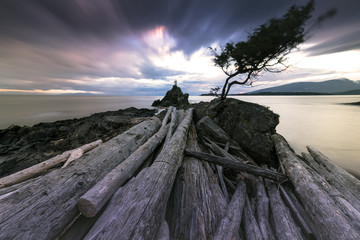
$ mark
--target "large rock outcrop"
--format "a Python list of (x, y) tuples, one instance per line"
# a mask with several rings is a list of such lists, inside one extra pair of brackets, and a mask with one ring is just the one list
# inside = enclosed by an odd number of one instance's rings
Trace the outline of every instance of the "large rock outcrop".
[(274, 147), (270, 136), (275, 133), (275, 129), (279, 122), (279, 116), (267, 108), (260, 105), (229, 98), (221, 102), (220, 99), (215, 99), (210, 102), (202, 102), (195, 105), (194, 119), (197, 121), (203, 117), (208, 116), (218, 123), (248, 154), (251, 157), (258, 163), (272, 163), (275, 157)]
[(159, 100), (159, 99), (153, 102), (152, 106), (157, 107), (165, 107), (174, 106), (178, 108), (179, 109), (184, 109), (188, 108), (189, 104), (188, 100), (189, 94), (187, 93), (184, 94), (181, 89), (181, 88), (176, 85), (173, 85), (172, 89), (167, 92), (165, 96), (162, 100)]

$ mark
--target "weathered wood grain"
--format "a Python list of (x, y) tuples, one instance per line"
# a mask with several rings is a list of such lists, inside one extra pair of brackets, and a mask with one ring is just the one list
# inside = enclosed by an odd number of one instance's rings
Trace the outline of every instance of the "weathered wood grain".
[(172, 113), (175, 109), (173, 106), (170, 106), (168, 109), (166, 114), (162, 122), (162, 126), (160, 127), (163, 127), (168, 124), (169, 118), (170, 117)]
[[(352, 225), (360, 232), (360, 213), (353, 205), (354, 202), (348, 201), (346, 197), (342, 193), (338, 191), (338, 189), (331, 185), (324, 179), (322, 175), (321, 175), (308, 165), (304, 162), (301, 162), (303, 166), (307, 169), (317, 184), (322, 187), (323, 190), (331, 197), (338, 208), (346, 215), (349, 220), (349, 223)], [(303, 153), (303, 155), (306, 160), (306, 161), (311, 162), (315, 161), (310, 154)]]
[(144, 169), (134, 178), (116, 192), (103, 213), (84, 239), (151, 239), (155, 238), (164, 220), (165, 216), (166, 205), (176, 176), (176, 172), (181, 164), (183, 157), (183, 152), (186, 146), (186, 139), (189, 127), (192, 120), (192, 109), (189, 109), (184, 120), (181, 123), (172, 137), (169, 143), (165, 145), (158, 157), (150, 167)]
[(349, 173), (344, 170), (333, 163), (324, 155), (320, 152), (311, 146), (307, 146), (309, 153), (310, 151), (311, 159), (305, 152), (303, 155), (305, 159), (309, 161), (309, 165), (317, 172), (331, 185), (344, 195), (345, 199), (352, 203), (355, 208), (360, 212), (360, 181), (353, 176)]
[(163, 127), (134, 152), (130, 156), (111, 171), (100, 181), (82, 196), (77, 202), (77, 206), (81, 213), (88, 217), (92, 217), (96, 215), (101, 209), (109, 200), (116, 190), (132, 177), (137, 170), (143, 163), (154, 151), (163, 141), (169, 129), (169, 124)]
[[(185, 157), (183, 163), (179, 169), (173, 189), (173, 193), (171, 197), (171, 203), (168, 209), (169, 221), (172, 239), (177, 239), (181, 240), (190, 239), (211, 239), (216, 230), (217, 224), (224, 215), (227, 205), (226, 201), (216, 180), (216, 177), (207, 163), (191, 157)], [(188, 136), (187, 147), (194, 150), (200, 151), (197, 141), (197, 137), (195, 128), (192, 124)]]
[(256, 195), (255, 197), (256, 201), (255, 205), (256, 207), (255, 216), (258, 223), (258, 225), (264, 239), (274, 240), (275, 239), (275, 235), (273, 231), (272, 230), (270, 223), (270, 214), (269, 199), (267, 195), (264, 183), (262, 178), (258, 177), (255, 185)]
[(244, 219), (244, 227), (246, 238), (246, 239), (261, 240), (263, 239), (263, 237), (257, 221), (255, 217), (254, 212), (251, 205), (248, 195), (245, 195), (245, 200)]
[(193, 151), (186, 149), (185, 152), (186, 155), (194, 157), (203, 160), (217, 164), (231, 169), (242, 171), (267, 178), (282, 182), (282, 181), (286, 181), (288, 178), (286, 175), (276, 172), (251, 165), (246, 164), (239, 161), (235, 161), (231, 159), (212, 155), (199, 152)]
[(216, 240), (233, 240), (240, 239), (239, 235), (241, 220), (242, 220), (243, 210), (245, 205), (246, 191), (246, 184), (244, 181), (240, 181), (237, 186), (236, 190), (226, 210), (226, 214), (221, 220), (218, 227), (213, 239)]
[(156, 118), (152, 118), (137, 125), (89, 152), (65, 168), (61, 169), (57, 169), (31, 182), (24, 187), (0, 199), (0, 239), (54, 239), (78, 213), (76, 206), (77, 199), (116, 166), (125, 159), (159, 129), (161, 124), (160, 120)]
[(199, 135), (205, 136), (211, 139), (211, 140), (225, 144), (229, 143), (229, 145), (234, 147), (236, 147), (232, 149), (234, 154), (235, 155), (245, 160), (246, 161), (256, 165), (256, 162), (239, 146), (237, 142), (236, 142), (215, 122), (210, 118), (207, 115), (197, 122), (196, 126), (197, 130), (199, 133)]
[(311, 175), (300, 162), (301, 161), (290, 148), (284, 138), (277, 134), (272, 135), (272, 139), (275, 145), (276, 151), (279, 159), (282, 163), (290, 179), (303, 203), (305, 208), (312, 218), (315, 225), (324, 239), (360, 239), (360, 233), (350, 224), (348, 219), (336, 205), (331, 197), (316, 183)]
[(294, 221), (289, 210), (282, 199), (279, 191), (275, 183), (269, 180), (265, 179), (265, 181), (267, 192), (270, 202), (270, 206), (275, 227), (274, 232), (278, 240), (297, 239), (303, 239), (300, 228)]

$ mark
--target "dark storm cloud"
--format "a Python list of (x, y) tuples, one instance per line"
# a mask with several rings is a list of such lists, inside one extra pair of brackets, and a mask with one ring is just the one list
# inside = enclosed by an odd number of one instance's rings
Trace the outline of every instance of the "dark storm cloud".
[[(139, 32), (163, 24), (178, 42), (177, 48), (189, 53), (196, 50), (201, 46), (208, 46), (215, 41), (225, 41), (234, 36), (245, 38), (244, 30), (250, 30), (272, 17), (282, 15), (293, 2), (286, 0), (267, 1), (239, 0), (226, 0), (222, 1), (214, 0), (156, 0), (152, 1), (136, 0), (103, 0), (99, 1), (71, 0), (52, 1), (48, 0), (2, 0), (0, 11), (0, 21), (1, 33), (0, 38), (9, 37), (25, 41), (40, 41), (45, 45), (68, 41), (79, 38), (83, 39), (94, 37), (106, 40), (116, 35), (127, 34), (131, 32)], [(315, 15), (320, 15), (328, 9), (334, 7), (338, 9), (338, 16), (331, 23), (334, 27), (352, 21), (360, 19), (357, 12), (360, 7), (360, 2), (355, 0), (341, 2), (333, 0), (328, 1), (322, 0), (317, 2)], [(329, 23), (325, 22), (323, 27), (329, 30)], [(298, 4), (303, 4), (308, 1), (294, 1)]]
[(356, 31), (358, 32), (352, 32), (348, 34), (330, 39), (316, 45), (305, 50), (310, 54), (307, 55), (311, 56), (315, 56), (319, 55), (330, 54), (340, 52), (353, 50), (360, 49), (360, 31)]
[[(103, 0), (99, 1), (73, 0), (52, 1), (48, 0), (30, 0), (26, 1), (12, 0), (1, 1), (0, 16), (0, 26), (2, 30), (1, 39), (5, 36), (27, 41), (40, 41), (45, 45), (66, 40), (70, 41), (74, 38), (85, 38), (94, 37), (104, 39), (109, 39), (115, 35), (141, 31), (161, 25), (165, 26), (178, 42), (178, 48), (188, 53), (192, 52), (202, 46), (207, 46), (218, 39), (226, 39), (238, 31), (255, 26), (267, 19), (285, 11), (290, 5), (287, 0), (263, 1), (243, 0), (227, 0), (223, 1), (211, 0), (204, 1), (182, 0), (157, 0), (153, 1), (135, 0)], [(50, 39), (54, 40), (46, 42)]]
[[(162, 79), (185, 74), (185, 72), (157, 67), (144, 56), (149, 53), (142, 39), (144, 32), (163, 25), (167, 32), (175, 41), (172, 50), (181, 50), (188, 56), (202, 47), (207, 47), (216, 42), (223, 44), (229, 41), (246, 40), (247, 32), (272, 17), (281, 17), (292, 4), (306, 4), (307, 0), (294, 1), (282, 0), (265, 1), (243, 0), (134, 0), (58, 0), (0, 0), (0, 88), (26, 89), (77, 88), (77, 79), (114, 78), (133, 78)], [(320, 44), (306, 50), (309, 55), (314, 55), (359, 48), (359, 34), (357, 26), (360, 22), (358, 11), (360, 4), (359, 0), (317, 0), (314, 19), (332, 8), (337, 8), (337, 15), (313, 29), (311, 40)], [(90, 85), (81, 85), (81, 89), (97, 90), (113, 94), (115, 88), (88, 84)], [(124, 84), (114, 86), (125, 88)], [(74, 82), (65, 80), (74, 79)]]

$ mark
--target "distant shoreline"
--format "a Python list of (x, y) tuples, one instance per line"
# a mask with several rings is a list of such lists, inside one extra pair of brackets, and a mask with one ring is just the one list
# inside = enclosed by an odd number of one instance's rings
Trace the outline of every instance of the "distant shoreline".
[[(338, 96), (351, 95), (360, 95), (360, 91), (358, 92), (354, 92), (334, 93), (327, 93), (307, 92), (272, 92), (254, 93), (234, 94), (230, 94), (227, 96), (317, 96), (319, 95), (330, 96), (328, 95), (333, 96), (340, 95)], [(217, 96), (214, 94), (209, 94), (202, 94), (199, 96)]]

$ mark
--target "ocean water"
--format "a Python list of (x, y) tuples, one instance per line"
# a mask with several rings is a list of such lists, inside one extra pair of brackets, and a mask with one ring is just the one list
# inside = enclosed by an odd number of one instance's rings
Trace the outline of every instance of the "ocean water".
[[(345, 105), (341, 103), (360, 102), (360, 96), (241, 96), (236, 99), (257, 103), (268, 107), (280, 116), (280, 123), (277, 128), (277, 132), (283, 135), (298, 154), (306, 150), (306, 145), (311, 145), (318, 149), (342, 167), (360, 176), (360, 106)], [(162, 97), (152, 96), (32, 96), (10, 95), (0, 95), (0, 130), (13, 124), (30, 126), (40, 122), (50, 122), (58, 120), (85, 117), (97, 112), (110, 111), (131, 107), (144, 108), (150, 108), (153, 101)], [(210, 101), (213, 97), (204, 96), (190, 96), (190, 102)]]

